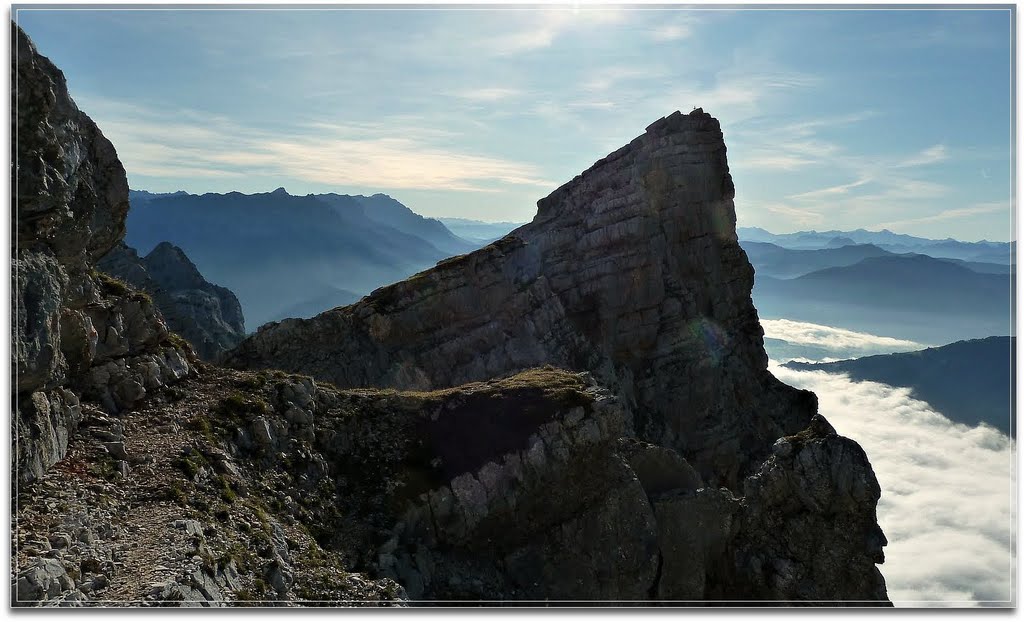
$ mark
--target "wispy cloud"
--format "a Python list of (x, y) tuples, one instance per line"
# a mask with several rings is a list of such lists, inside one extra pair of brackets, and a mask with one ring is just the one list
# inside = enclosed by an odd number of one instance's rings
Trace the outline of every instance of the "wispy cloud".
[(809, 209), (793, 207), (793, 206), (781, 203), (768, 203), (759, 205), (760, 208), (775, 214), (786, 217), (801, 226), (812, 226), (823, 223), (825, 219), (824, 215), (820, 212)]
[(823, 198), (830, 198), (835, 196), (848, 194), (852, 190), (869, 183), (873, 180), (869, 178), (864, 178), (845, 184), (836, 185), (791, 195), (788, 198), (798, 200), (808, 200), (817, 201)]
[(985, 214), (1005, 212), (1008, 216), (1011, 212), (1011, 202), (1007, 200), (981, 203), (967, 207), (954, 209), (944, 210), (935, 214), (915, 218), (898, 220), (880, 224), (879, 226), (885, 228), (898, 228), (906, 226), (967, 218)]
[(888, 540), (885, 563), (881, 566), (890, 599), (898, 606), (970, 606), (980, 603), (1007, 606), (1014, 592), (1014, 441), (989, 426), (971, 428), (953, 422), (925, 403), (910, 397), (910, 390), (869, 382), (854, 382), (844, 375), (792, 370), (772, 365), (769, 370), (785, 383), (816, 392), (820, 411), (840, 433), (855, 440), (865, 448), (883, 491), (878, 506), (878, 520)]
[(945, 145), (939, 144), (923, 150), (919, 153), (892, 164), (892, 168), (911, 168), (929, 165), (945, 161), (949, 159), (949, 151)]
[(454, 92), (452, 95), (458, 98), (468, 100), (472, 102), (488, 103), (492, 103), (516, 97), (522, 94), (522, 91), (518, 89), (505, 87), (484, 87), (482, 88), (470, 89)]
[(664, 77), (669, 74), (666, 68), (656, 64), (648, 63), (643, 65), (623, 65), (619, 64), (604, 66), (592, 73), (591, 77), (583, 81), (579, 86), (583, 90), (593, 92), (603, 92), (619, 87), (624, 83), (639, 81), (649, 81)]
[[(616, 24), (627, 18), (627, 12), (622, 9), (606, 7), (580, 7), (570, 8), (564, 7), (509, 14), (510, 19), (505, 21), (500, 32), (476, 39), (477, 47), (497, 56), (507, 56), (527, 53), (551, 47), (558, 39), (571, 31)], [(518, 27), (509, 28), (509, 22), (520, 22)]]
[(808, 345), (829, 350), (838, 355), (849, 356), (898, 352), (923, 349), (924, 345), (913, 341), (864, 333), (841, 328), (784, 319), (762, 319), (760, 322), (767, 338), (779, 339), (795, 345)]
[(761, 65), (755, 64), (748, 66), (734, 65), (715, 74), (712, 83), (704, 87), (689, 87), (676, 90), (667, 98), (670, 103), (665, 108), (688, 110), (692, 107), (700, 107), (713, 112), (718, 118), (727, 120), (730, 125), (739, 125), (763, 114), (764, 110), (778, 104), (778, 102), (806, 90), (819, 82), (820, 78), (812, 74), (783, 70), (768, 64)]
[(680, 20), (675, 23), (667, 24), (656, 27), (651, 31), (651, 38), (656, 41), (676, 41), (688, 38), (693, 33), (693, 25), (689, 21), (685, 22)]
[(496, 184), (553, 188), (558, 184), (545, 179), (536, 165), (452, 149), (438, 144), (451, 133), (422, 129), (424, 124), (410, 124), (408, 119), (384, 120), (374, 124), (346, 125), (313, 122), (273, 133), (217, 118), (202, 120), (202, 114), (187, 114), (183, 118), (179, 111), (163, 111), (115, 106), (116, 114), (107, 119), (108, 110), (98, 99), (92, 98), (92, 113), (115, 144), (130, 178), (138, 175), (169, 178), (188, 176), (215, 178), (255, 176), (282, 180), (297, 180), (340, 187), (362, 187), (496, 192)]

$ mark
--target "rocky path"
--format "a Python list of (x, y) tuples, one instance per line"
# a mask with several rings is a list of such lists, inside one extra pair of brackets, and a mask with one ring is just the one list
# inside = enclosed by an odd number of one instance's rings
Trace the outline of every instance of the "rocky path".
[[(158, 604), (221, 606), (228, 603), (267, 603), (322, 598), (333, 601), (335, 596), (374, 599), (374, 583), (341, 570), (341, 562), (324, 552), (302, 526), (288, 516), (272, 516), (262, 499), (224, 475), (238, 469), (219, 447), (207, 424), (221, 399), (247, 374), (206, 367), (206, 373), (159, 393), (136, 409), (114, 417), (86, 404), (82, 425), (67, 454), (39, 480), (18, 490), (15, 520), (14, 585), (21, 600), (66, 605), (149, 605)], [(330, 599), (316, 593), (325, 583), (334, 587)]]

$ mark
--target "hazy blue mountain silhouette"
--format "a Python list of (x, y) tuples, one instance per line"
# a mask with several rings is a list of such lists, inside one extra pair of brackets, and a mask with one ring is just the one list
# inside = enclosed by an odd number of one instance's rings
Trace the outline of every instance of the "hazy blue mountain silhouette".
[(761, 318), (786, 318), (929, 343), (946, 343), (952, 340), (976, 338), (1011, 332), (1012, 278), (1007, 274), (987, 274), (976, 272), (955, 262), (921, 255), (887, 255), (868, 258), (849, 266), (825, 268), (793, 279), (780, 279), (761, 274), (755, 276), (754, 301)]
[(1008, 265), (1014, 261), (1015, 243), (982, 241), (976, 242), (966, 242), (952, 239), (936, 240), (892, 232), (888, 230), (870, 231), (859, 229), (852, 231), (831, 230), (822, 232), (812, 231), (778, 234), (756, 227), (741, 227), (736, 230), (741, 241), (754, 242), (766, 242), (787, 248), (808, 250), (834, 247), (837, 240), (849, 240), (857, 244), (871, 244), (894, 253), (919, 253), (938, 258), (947, 258)]
[(836, 236), (827, 242), (826, 248), (838, 248), (842, 247), (855, 245), (857, 243), (855, 241), (847, 237), (840, 236)]
[(983, 422), (1015, 437), (1015, 426), (1012, 425), (1015, 339), (1011, 337), (996, 336), (977, 340), (961, 341), (947, 345), (913, 352), (871, 356), (850, 360), (827, 363), (785, 363), (787, 367), (802, 370), (816, 370), (848, 374), (853, 380), (878, 382), (894, 386), (911, 388), (914, 397), (927, 402), (940, 412), (955, 421), (973, 426)]
[(351, 196), (344, 199), (352, 203), (348, 208), (339, 205), (340, 197), (332, 204), (313, 196), (292, 196), (282, 188), (271, 193), (245, 194), (238, 193), (193, 195), (182, 193), (158, 195), (133, 191), (127, 222), (127, 243), (145, 254), (164, 239), (182, 248), (206, 277), (232, 290), (241, 302), (250, 330), (298, 311), (307, 314), (319, 302), (327, 309), (346, 299), (345, 291), (357, 297), (382, 285), (401, 280), (451, 255), (424, 239), (367, 217), (364, 205)]
[[(868, 258), (898, 255), (872, 244), (858, 244), (818, 249), (792, 249), (766, 242), (740, 241), (758, 275), (786, 279), (794, 278), (827, 268), (849, 266)], [(973, 262), (948, 258), (936, 258), (948, 262), (952, 262), (975, 272), (991, 274), (1010, 274), (1011, 266), (1007, 264)], [(908, 255), (920, 253), (905, 253)]]
[(487, 222), (463, 218), (445, 217), (437, 219), (447, 228), (460, 238), (474, 242), (482, 246), (503, 237), (513, 230), (526, 223), (504, 222)]
[(390, 196), (383, 194), (375, 194), (371, 196), (353, 195), (340, 195), (331, 193), (327, 194), (312, 195), (343, 211), (348, 210), (357, 210), (366, 218), (379, 224), (391, 227), (406, 234), (413, 235), (426, 240), (436, 248), (451, 255), (463, 254), (479, 248), (481, 244), (458, 237), (438, 220), (422, 216)]
[(816, 249), (790, 249), (766, 242), (741, 241), (741, 245), (745, 251), (758, 276), (768, 276), (785, 279), (793, 278), (826, 268), (847, 266), (855, 264), (867, 258), (891, 255), (891, 253), (873, 245), (849, 245), (836, 248)]
[(333, 289), (324, 292), (320, 295), (300, 302), (285, 308), (281, 313), (282, 317), (297, 318), (311, 318), (326, 310), (341, 306), (346, 306), (355, 302), (363, 297), (359, 294), (345, 289)]

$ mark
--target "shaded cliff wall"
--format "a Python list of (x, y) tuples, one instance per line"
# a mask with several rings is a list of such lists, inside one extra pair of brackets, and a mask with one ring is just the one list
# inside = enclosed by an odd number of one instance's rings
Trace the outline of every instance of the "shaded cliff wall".
[(489, 378), (540, 364), (590, 371), (632, 405), (635, 432), (645, 440), (679, 449), (709, 481), (734, 485), (760, 463), (776, 438), (805, 428), (817, 408), (814, 395), (784, 386), (768, 374), (761, 329), (750, 296), (754, 273), (736, 239), (732, 181), (719, 122), (699, 109), (686, 116), (678, 112), (651, 125), (646, 132), (539, 202), (535, 220), (482, 250), (443, 262), (435, 268), (378, 291), (356, 304), (306, 320), (288, 320), (265, 327), (241, 345), (229, 358), (229, 364), (249, 368), (272, 367), (309, 374), (344, 387), (379, 386), (425, 389)]
[(13, 142), (12, 349), (15, 467), (18, 481), (32, 481), (63, 455), (81, 417), (80, 396), (96, 399), (111, 411), (127, 407), (144, 397), (146, 392), (190, 373), (189, 352), (168, 343), (168, 329), (150, 299), (96, 273), (93, 264), (124, 237), (124, 221), (129, 206), (126, 174), (113, 147), (90, 118), (78, 109), (68, 94), (64, 74), (39, 53), (23, 31), (12, 23), (12, 128)]

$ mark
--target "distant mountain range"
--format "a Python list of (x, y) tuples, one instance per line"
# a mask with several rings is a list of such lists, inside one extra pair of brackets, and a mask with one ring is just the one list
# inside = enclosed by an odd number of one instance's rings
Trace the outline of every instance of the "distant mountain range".
[(760, 274), (756, 275), (753, 299), (762, 318), (784, 318), (833, 326), (927, 343), (939, 343), (1011, 332), (1013, 285), (1012, 275), (980, 273), (954, 262), (921, 255), (883, 255), (866, 258), (851, 265), (824, 268), (792, 279), (780, 279)]
[[(768, 242), (740, 241), (758, 275), (786, 279), (793, 278), (826, 268), (850, 266), (868, 258), (894, 256), (898, 254), (872, 244), (853, 244), (841, 246), (832, 246), (820, 249), (790, 249)], [(998, 274), (1010, 274), (1011, 266), (1006, 263), (989, 263), (939, 257), (937, 259), (957, 264), (979, 273)], [(902, 256), (917, 255), (921, 253), (906, 253)]]
[(270, 321), (301, 315), (310, 316), (337, 305), (347, 304), (380, 286), (401, 280), (450, 256), (474, 250), (480, 243), (461, 239), (436, 220), (423, 218), (387, 195), (353, 196), (332, 194), (292, 196), (281, 187), (273, 192), (247, 195), (239, 193), (193, 195), (183, 192), (165, 194), (131, 191), (126, 241), (143, 255), (165, 240), (183, 249), (207, 278), (232, 290), (241, 302), (250, 330)]
[(911, 388), (915, 397), (927, 402), (940, 412), (955, 421), (973, 426), (983, 422), (1015, 437), (1015, 428), (1012, 424), (1015, 368), (1012, 363), (1015, 350), (1015, 337), (989, 337), (982, 339), (956, 342), (948, 345), (913, 352), (872, 356), (857, 359), (827, 363), (785, 363), (786, 367), (801, 370), (814, 370), (848, 374), (853, 380), (878, 382), (894, 386)]
[(460, 218), (439, 218), (438, 220), (442, 223), (452, 232), (461, 238), (483, 245), (490, 243), (506, 235), (513, 230), (526, 223), (506, 222), (489, 222)]
[(894, 253), (919, 253), (938, 258), (949, 258), (967, 261), (1009, 265), (1015, 261), (1015, 243), (982, 241), (976, 242), (965, 242), (952, 239), (936, 240), (895, 233), (888, 230), (872, 231), (861, 229), (850, 231), (833, 230), (824, 232), (808, 231), (780, 234), (775, 234), (757, 227), (741, 227), (736, 230), (742, 242), (766, 242), (790, 249), (801, 250), (814, 250), (854, 244), (870, 244)]

